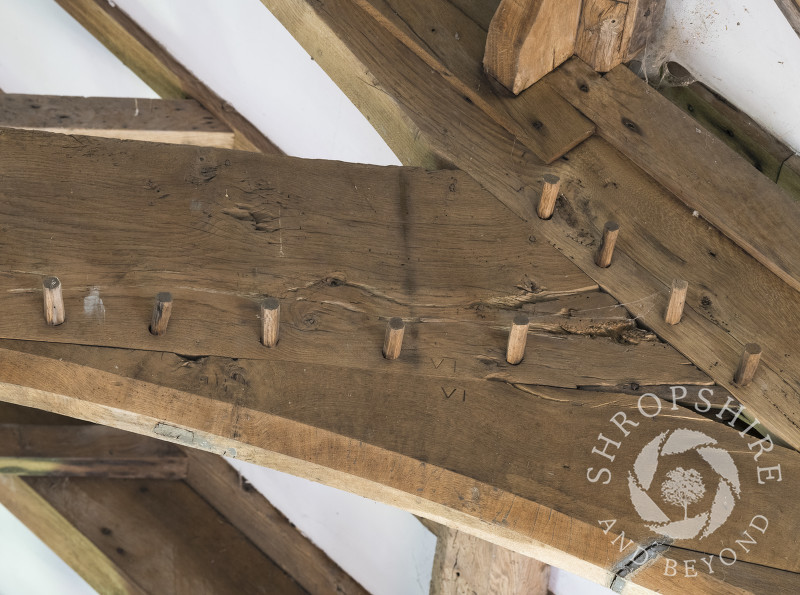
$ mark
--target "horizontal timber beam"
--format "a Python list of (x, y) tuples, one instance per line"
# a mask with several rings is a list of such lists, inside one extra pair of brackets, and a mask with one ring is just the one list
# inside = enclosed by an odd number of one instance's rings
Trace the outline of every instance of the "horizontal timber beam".
[(234, 148), (234, 134), (227, 126), (221, 123), (197, 102), (193, 100), (168, 100), (71, 97), (8, 94), (0, 96), (0, 127), (17, 128), (113, 138), (228, 148)]
[(282, 152), (250, 122), (174, 58), (163, 46), (154, 39), (117, 6), (103, 0), (57, 0), (58, 4), (105, 46), (122, 62), (164, 99), (193, 98), (235, 133), (236, 148), (273, 154)]
[(139, 479), (180, 479), (186, 477), (188, 465), (187, 457), (182, 450), (159, 440), (150, 439), (106, 427), (91, 425), (66, 426), (16, 424), (1, 423), (0, 428), (0, 474), (7, 475), (63, 477), (91, 477)]

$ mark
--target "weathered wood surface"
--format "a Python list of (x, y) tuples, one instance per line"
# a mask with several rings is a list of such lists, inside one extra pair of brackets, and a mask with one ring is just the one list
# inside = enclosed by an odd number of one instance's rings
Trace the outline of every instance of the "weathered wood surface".
[[(648, 532), (630, 512), (624, 473), (608, 487), (586, 482), (587, 466), (605, 462), (592, 452), (598, 432), (615, 430), (609, 419), (620, 410), (639, 422), (636, 396), (605, 394), (599, 404), (596, 393), (526, 386), (518, 390), (498, 384), (482, 388), (475, 383), (462, 383), (467, 399), (450, 399), (437, 395), (438, 382), (417, 378), (410, 390), (398, 375), (362, 373), (356, 377), (332, 367), (314, 369), (307, 364), (279, 373), (242, 359), (226, 369), (228, 378), (211, 375), (212, 368), (225, 362), (201, 361), (197, 368), (176, 366), (179, 357), (150, 354), (127, 373), (125, 350), (116, 361), (107, 357), (91, 363), (118, 372), (151, 376), (159, 360), (168, 372), (157, 374), (163, 387), (76, 364), (3, 350), (3, 398), (241, 458), (320, 480), (463, 526), (467, 526), (544, 561), (575, 568), (597, 580), (609, 581), (591, 567), (612, 568), (625, 553), (633, 553), (631, 538), (646, 544)], [(629, 468), (641, 445), (660, 430), (678, 427), (710, 432), (734, 458), (740, 470), (742, 492), (728, 524), (706, 540), (683, 542), (689, 549), (714, 552), (737, 539), (757, 510), (780, 520), (749, 553), (740, 552), (740, 559), (796, 570), (797, 562), (786, 545), (796, 529), (789, 493), (797, 489), (798, 455), (778, 449), (764, 454), (759, 464), (782, 465), (783, 482), (756, 483), (753, 454), (736, 431), (685, 410), (648, 401), (643, 407), (651, 416), (659, 408), (658, 427), (634, 431), (625, 448), (617, 450), (619, 471)], [(537, 498), (555, 507), (542, 516), (542, 525), (528, 517)], [(559, 522), (560, 509), (569, 511), (571, 530), (554, 532), (550, 522)], [(66, 359), (79, 359), (94, 348), (60, 347)], [(598, 519), (619, 518), (614, 530), (605, 536), (596, 524)], [(577, 546), (589, 565), (584, 567), (574, 557)], [(181, 392), (166, 385), (183, 385), (195, 393)], [(624, 529), (627, 538), (613, 542), (619, 529)], [(570, 437), (562, 427), (582, 428)], [(556, 556), (550, 546), (568, 553)], [(669, 583), (680, 589), (681, 578)], [(30, 379), (31, 366), (40, 373)], [(525, 430), (535, 426), (539, 428), (533, 435)], [(594, 545), (586, 552), (587, 539)]]
[(9, 424), (3, 419), (0, 429), (0, 474), (28, 476), (73, 477), (91, 477), (143, 479), (180, 479), (186, 476), (188, 464), (186, 456), (182, 450), (158, 440), (149, 439), (105, 427), (89, 425), (81, 426), (68, 426)]
[(698, 127), (697, 123), (648, 86), (625, 67), (620, 67), (601, 78), (578, 59), (568, 61), (546, 80), (597, 124), (599, 133), (693, 210), (719, 229), (765, 266), (794, 288), (800, 291), (800, 248), (794, 240), (794, 231), (800, 224), (800, 208), (787, 194), (763, 176), (755, 175), (750, 164), (710, 133)]
[(168, 100), (71, 97), (7, 94), (0, 97), (0, 126), (5, 127), (42, 130), (62, 133), (159, 142), (228, 148), (233, 148), (234, 133), (194, 100)]
[(623, 62), (632, 59), (643, 49), (654, 32), (663, 13), (665, 0), (630, 0), (626, 2), (619, 2), (615, 0), (583, 0), (575, 47), (575, 53), (593, 69), (599, 72), (607, 72)]
[(525, 90), (574, 54), (578, 25), (581, 15), (582, 0), (502, 0), (489, 27), (483, 64), (487, 72), (515, 94)]
[[(453, 163), (471, 175), (522, 218), (528, 220), (537, 240), (552, 243), (651, 327), (723, 385), (769, 427), (791, 443), (800, 447), (800, 427), (795, 410), (800, 375), (791, 324), (782, 324), (784, 314), (794, 319), (798, 309), (796, 292), (676, 203), (671, 195), (604, 142), (588, 139), (593, 151), (604, 155), (601, 161), (580, 146), (556, 169), (562, 180), (574, 179), (567, 194), (580, 190), (581, 201), (568, 203), (570, 208), (546, 223), (537, 219), (532, 201), (539, 196), (543, 176), (546, 172), (527, 151), (519, 149), (514, 137), (482, 115), (478, 106), (466, 104), (458, 91), (448, 91), (448, 81), (415, 61), (414, 54), (346, 0), (336, 0), (329, 11), (319, 12), (302, 0), (267, 4), (343, 89), (369, 111), (386, 98), (386, 92), (373, 93), (375, 86), (402, 77), (411, 89), (435, 87), (439, 92), (435, 101), (423, 95), (408, 95), (403, 116), (377, 127), (391, 147), (412, 135), (416, 152), (398, 153), (409, 164)], [(592, 256), (602, 223), (613, 215), (621, 224), (631, 224), (636, 245), (629, 248), (625, 238), (621, 239), (622, 261), (607, 269), (596, 268)], [(674, 277), (687, 278), (695, 293), (690, 292), (689, 307), (679, 332), (662, 321), (669, 284)], [(743, 345), (755, 339), (765, 347), (765, 357), (756, 382), (745, 389), (733, 386), (732, 379)], [(379, 83), (368, 83), (354, 73), (370, 71)], [(627, 211), (615, 205), (629, 198)], [(768, 304), (758, 297), (764, 294), (774, 296)], [(641, 192), (649, 196), (646, 202), (635, 200)], [(638, 214), (635, 219), (626, 218), (634, 206)], [(462, 124), (454, 129), (445, 123), (453, 120)], [(734, 275), (719, 274), (724, 269), (735, 271)], [(674, 246), (665, 253), (661, 245)]]
[[(486, 113), (492, 113), (498, 123), (517, 136), (519, 142), (533, 151), (538, 158), (547, 163), (554, 161), (593, 133), (595, 127), (557, 93), (546, 87), (535, 88), (515, 98), (505, 92), (497, 93), (497, 83), (488, 78), (480, 66), (487, 38), (486, 28), (476, 23), (448, 0), (360, 0), (358, 5), (380, 21), (382, 25), (431, 67), (442, 73), (469, 101), (486, 106)], [(429, 49), (432, 45), (438, 47), (434, 56)]]
[[(12, 478), (26, 483), (29, 500), (35, 492), (42, 504), (63, 518), (62, 524), (71, 524), (70, 533), (78, 532), (86, 536), (96, 550), (122, 575), (130, 578), (143, 592), (155, 594), (181, 594), (302, 593), (307, 592), (221, 516), (202, 498), (183, 482), (169, 482), (154, 480), (135, 480), (125, 481), (101, 479)], [(8, 478), (0, 478), (11, 501), (11, 510), (27, 524), (33, 520), (14, 508), (16, 502), (7, 483)], [(116, 592), (93, 585), (93, 576), (84, 574), (88, 582), (103, 593)], [(45, 528), (42, 537), (47, 542), (53, 539), (52, 533)], [(70, 555), (57, 550), (58, 555)]]
[(773, 181), (777, 181), (782, 164), (793, 154), (792, 150), (761, 127), (744, 113), (740, 111), (697, 81), (689, 86), (679, 86), (658, 88), (659, 92), (687, 113), (707, 130), (712, 133)]
[[(710, 380), (664, 344), (621, 333), (615, 304), (568, 307), (558, 324), (567, 328), (584, 319), (585, 330), (563, 338), (537, 332), (530, 337), (528, 363), (511, 368), (503, 363), (506, 333), (515, 309), (525, 306), (533, 315), (533, 330), (552, 330), (552, 305), (537, 305), (541, 300), (592, 290), (595, 285), (550, 246), (531, 242), (525, 225), (486, 196), (468, 177), (456, 172), (435, 173), (221, 152), (147, 145), (8, 130), (0, 136), (3, 152), (0, 161), (10, 172), (0, 193), (8, 222), (6, 266), (0, 273), (10, 290), (2, 297), (20, 314), (0, 322), (3, 337), (168, 351), (195, 356), (215, 355), (372, 368), (379, 365), (385, 320), (398, 313), (410, 323), (399, 369), (441, 377), (501, 378), (510, 381), (573, 387), (588, 384), (706, 384)], [(58, 271), (64, 287), (67, 321), (56, 328), (41, 324), (35, 281), (43, 269)], [(265, 350), (259, 340), (258, 304), (266, 292), (283, 300), (280, 348)], [(175, 300), (168, 333), (155, 337), (148, 330), (154, 290), (169, 287)], [(48, 180), (44, 170), (63, 160), (72, 168)], [(625, 339), (620, 343), (591, 339), (597, 333)], [(461, 361), (457, 369), (439, 365), (444, 357)], [(52, 195), (66, 197), (60, 209), (52, 209)], [(480, 230), (469, 243), (461, 239), (473, 233), (474, 222), (480, 222)], [(101, 151), (114, 153), (113, 161), (98, 157)], [(150, 210), (147, 219), (135, 215)]]
[(303, 536), (295, 526), (278, 510), (274, 507), (252, 486), (247, 483), (222, 457), (194, 449), (186, 449), (190, 461), (189, 472), (186, 482), (236, 528), (256, 545), (266, 555), (291, 576), (311, 595), (337, 594), (366, 595), (367, 591), (331, 560), (324, 552)]
[(776, 183), (796, 199), (800, 201), (800, 155), (792, 155), (782, 165), (778, 179)]
[(182, 65), (162, 46), (115, 5), (102, 0), (57, 0), (59, 5), (85, 28), (119, 59), (164, 99), (176, 99), (191, 98), (196, 100), (214, 116), (234, 130), (236, 148), (267, 153), (280, 153), (280, 149), (260, 132), (256, 127)]
[(490, 543), (469, 534), (442, 526), (437, 535), (437, 543), (430, 588), (430, 595), (460, 595), (466, 593), (480, 593), (498, 595), (547, 595), (550, 572), (550, 567), (534, 559)]

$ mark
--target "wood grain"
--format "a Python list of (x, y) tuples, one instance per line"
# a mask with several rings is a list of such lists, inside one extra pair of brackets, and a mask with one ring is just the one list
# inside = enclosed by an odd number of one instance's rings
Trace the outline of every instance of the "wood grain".
[(282, 152), (250, 122), (176, 60), (167, 50), (140, 27), (118, 7), (103, 0), (57, 0), (58, 4), (118, 58), (164, 99), (176, 99), (193, 98), (220, 121), (225, 123), (235, 134), (236, 148), (273, 154)]
[(797, 200), (800, 200), (800, 155), (792, 155), (782, 164), (777, 182), (777, 184), (793, 197)]
[(6, 94), (0, 97), (0, 126), (5, 127), (41, 130), (70, 134), (98, 136), (113, 138), (228, 148), (234, 148), (234, 133), (194, 100), (168, 100), (72, 97)]
[(487, 72), (516, 95), (529, 87), (566, 60), (574, 53), (578, 26), (581, 15), (581, 0), (502, 0), (490, 24), (483, 63)]
[[(487, 32), (447, 0), (359, 0), (358, 6), (376, 20), (419, 58), (446, 78), (448, 83), (456, 86), (463, 97), (483, 108), (484, 112), (516, 136), (521, 144), (533, 151), (536, 156), (546, 163), (551, 163), (595, 132), (593, 125), (558, 94), (545, 87), (535, 87), (515, 98), (485, 74), (481, 66), (486, 44)], [(430, 47), (437, 47), (433, 53)]]
[(765, 266), (794, 288), (800, 291), (800, 248), (793, 240), (793, 229), (800, 225), (800, 210), (791, 198), (763, 176), (754, 175), (752, 166), (714, 136), (698, 127), (695, 122), (624, 67), (617, 68), (604, 77), (600, 77), (579, 60), (571, 60), (558, 69), (548, 81), (596, 123), (600, 134), (701, 216), (719, 229)]
[(95, 477), (135, 479), (181, 479), (187, 475), (187, 458), (180, 449), (166, 443), (100, 426), (46, 426), (23, 424), (7, 424), (4, 419), (0, 427), (0, 474), (7, 475), (65, 477)]
[(464, 593), (489, 593), (499, 595), (547, 595), (551, 567), (531, 558), (487, 542), (469, 534), (445, 527), (441, 527), (438, 537), (430, 588), (430, 595), (460, 595)]
[[(637, 410), (636, 396), (605, 394), (601, 403), (592, 392), (525, 386), (461, 384), (467, 392), (466, 400), (435, 396), (438, 385), (422, 378), (405, 384), (394, 374), (365, 372), (357, 377), (332, 367), (305, 367), (306, 375), (285, 367), (268, 369), (240, 359), (227, 373), (239, 387), (210, 373), (211, 360), (196, 368), (175, 366), (162, 356), (164, 370), (157, 385), (63, 361), (2, 350), (2, 398), (76, 416), (192, 446), (313, 477), (373, 497), (389, 500), (433, 518), (447, 518), (463, 527), (466, 515), (489, 523), (480, 533), (502, 544), (518, 542), (512, 547), (549, 563), (572, 566), (577, 546), (587, 562), (611, 568), (623, 555), (610, 553), (597, 518), (619, 518), (618, 528), (640, 543), (649, 534), (627, 504), (627, 482), (622, 479), (597, 491), (585, 480), (586, 467), (599, 459), (591, 453), (599, 431), (609, 431), (609, 417), (621, 409), (633, 420)], [(783, 465), (783, 482), (758, 485), (751, 450), (742, 449), (738, 432), (683, 409), (661, 405), (658, 426), (631, 435), (627, 448), (618, 451), (620, 469), (628, 468), (642, 445), (656, 432), (677, 426), (711, 432), (741, 468), (742, 494), (729, 523), (707, 540), (685, 542), (690, 549), (710, 552), (731, 540), (759, 509), (787, 520), (792, 513), (790, 493), (795, 492), (800, 462), (796, 453), (777, 449), (761, 460)], [(760, 547), (740, 558), (796, 571), (796, 562), (783, 544), (793, 539), (793, 523), (787, 522), (766, 533)], [(537, 547), (523, 546), (531, 537), (541, 542), (544, 535), (520, 517), (536, 500), (545, 500), (554, 510), (572, 517), (571, 526), (585, 537), (541, 528), (549, 536)], [(551, 420), (535, 433), (524, 433), (538, 418)], [(115, 361), (103, 360), (97, 363), (110, 368), (126, 363), (124, 354)], [(560, 429), (580, 423), (581, 430), (571, 437)], [(81, 357), (78, 348), (63, 346), (66, 357)], [(568, 553), (555, 559), (547, 544)], [(644, 409), (653, 415), (657, 404), (648, 400)], [(198, 394), (183, 392), (166, 385), (182, 385)], [(583, 545), (589, 537), (595, 544), (588, 554)], [(590, 498), (575, 498), (578, 493), (595, 494)], [(515, 495), (511, 507), (503, 494)], [(148, 368), (138, 364), (132, 375)], [(333, 470), (335, 475), (325, 474), (320, 466)], [(582, 572), (598, 577), (588, 566)], [(384, 493), (375, 483), (392, 489)], [(303, 461), (289, 461), (274, 453)], [(592, 415), (580, 414), (590, 406)], [(368, 480), (362, 485), (353, 476)]]

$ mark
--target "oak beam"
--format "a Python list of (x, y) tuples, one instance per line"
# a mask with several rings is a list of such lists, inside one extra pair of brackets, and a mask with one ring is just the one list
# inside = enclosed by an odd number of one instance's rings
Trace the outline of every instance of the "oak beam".
[(113, 479), (180, 479), (186, 477), (188, 465), (187, 457), (182, 450), (162, 441), (147, 438), (105, 427), (92, 425), (66, 426), (15, 424), (2, 423), (0, 427), (0, 475), (66, 477), (99, 477)]
[(0, 127), (4, 127), (113, 138), (228, 148), (234, 148), (234, 133), (206, 110), (195, 99), (167, 100), (75, 97), (5, 94), (0, 97)]
[(236, 148), (273, 154), (281, 153), (280, 149), (228, 103), (188, 70), (123, 11), (115, 5), (104, 0), (57, 0), (58, 4), (74, 18), (118, 58), (164, 99), (178, 99), (191, 98), (196, 100), (220, 121), (225, 123), (235, 134)]
[(430, 588), (430, 595), (458, 595), (464, 593), (491, 593), (497, 595), (547, 595), (550, 575), (550, 567), (534, 559), (485, 541), (474, 536), (445, 526), (436, 531), (437, 542)]

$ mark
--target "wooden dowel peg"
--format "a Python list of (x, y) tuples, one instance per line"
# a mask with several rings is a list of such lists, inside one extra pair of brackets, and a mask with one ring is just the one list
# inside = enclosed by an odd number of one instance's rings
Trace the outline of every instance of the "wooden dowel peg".
[(262, 302), (260, 307), (262, 324), (262, 336), (261, 340), (262, 344), (268, 347), (273, 347), (278, 343), (279, 337), (280, 315), (280, 303), (278, 299), (273, 297), (269, 297)]
[(601, 245), (597, 253), (595, 261), (598, 267), (605, 268), (609, 267), (611, 263), (618, 233), (619, 233), (619, 225), (615, 222), (609, 220), (604, 227), (602, 241)]
[(159, 292), (156, 297), (152, 315), (151, 323), (149, 329), (150, 333), (157, 336), (162, 335), (166, 332), (172, 308), (172, 297), (170, 292)]
[(762, 351), (760, 345), (753, 343), (746, 344), (737, 370), (734, 377), (734, 382), (740, 386), (745, 386), (751, 382), (757, 370), (760, 360)]
[(405, 323), (400, 317), (394, 317), (389, 320), (387, 324), (383, 349), (383, 355), (386, 359), (393, 360), (398, 358), (401, 352)]
[(514, 317), (508, 339), (507, 352), (506, 360), (509, 364), (516, 365), (520, 363), (524, 357), (525, 353), (529, 323), (529, 317), (523, 313), (519, 313)]
[(542, 192), (537, 209), (537, 214), (540, 219), (550, 219), (553, 214), (560, 187), (560, 177), (547, 173), (544, 177), (544, 183)]
[(681, 279), (674, 279), (672, 282), (670, 296), (665, 316), (665, 320), (669, 325), (674, 325), (680, 322), (683, 313), (688, 287), (688, 282)]
[(63, 300), (61, 282), (57, 277), (51, 276), (43, 279), (43, 298), (44, 314), (47, 324), (55, 326), (62, 324), (65, 320), (65, 309)]

